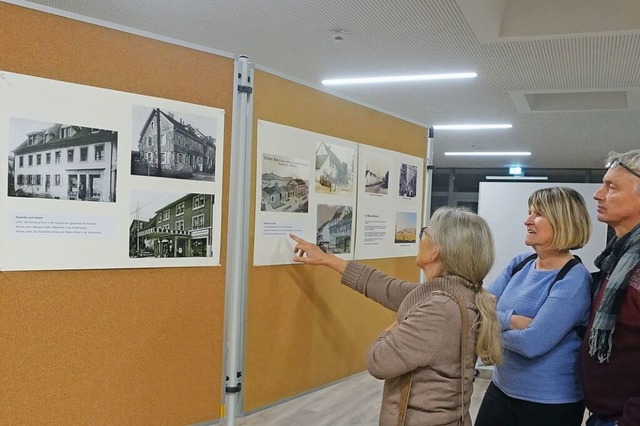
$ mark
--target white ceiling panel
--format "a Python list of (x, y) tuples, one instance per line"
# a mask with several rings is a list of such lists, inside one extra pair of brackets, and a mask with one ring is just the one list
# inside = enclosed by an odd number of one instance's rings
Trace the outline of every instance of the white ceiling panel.
[[(591, 0), (541, 1), (526, 9), (519, 0), (179, 0), (164, 2), (153, 0), (38, 0), (9, 2), (173, 40), (214, 51), (247, 55), (257, 66), (320, 89), (321, 79), (394, 74), (416, 74), (473, 71), (479, 76), (472, 80), (418, 82), (390, 85), (331, 86), (330, 92), (425, 126), (459, 123), (512, 123), (512, 129), (465, 132), (435, 131), (435, 166), (440, 167), (504, 167), (514, 163), (537, 168), (547, 167), (600, 168), (607, 151), (640, 148), (640, 111), (636, 108), (591, 108), (598, 100), (592, 97), (545, 98), (544, 102), (567, 103), (563, 108), (548, 107), (534, 112), (523, 110), (514, 95), (628, 91), (634, 103), (640, 86), (640, 33), (633, 23), (640, 27), (640, 2), (624, 0), (600, 1)], [(470, 149), (531, 151), (533, 155), (524, 159), (444, 157), (443, 152)], [(624, 12), (610, 13), (596, 8), (613, 4)], [(345, 39), (339, 43), (334, 40), (336, 31)], [(557, 30), (561, 21), (571, 32)], [(591, 22), (606, 13), (607, 21)], [(622, 100), (611, 97), (609, 105)]]

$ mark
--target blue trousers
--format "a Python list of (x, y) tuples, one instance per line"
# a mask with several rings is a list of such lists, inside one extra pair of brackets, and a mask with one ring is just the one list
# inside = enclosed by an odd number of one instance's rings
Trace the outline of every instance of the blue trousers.
[(584, 413), (584, 406), (583, 401), (573, 403), (549, 404), (531, 402), (510, 397), (502, 392), (496, 385), (491, 382), (482, 401), (474, 426), (481, 426), (581, 426)]

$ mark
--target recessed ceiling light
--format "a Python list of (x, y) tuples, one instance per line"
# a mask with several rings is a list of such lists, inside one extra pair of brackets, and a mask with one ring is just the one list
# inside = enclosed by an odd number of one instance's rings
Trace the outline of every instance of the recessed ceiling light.
[(532, 152), (510, 152), (506, 151), (502, 152), (498, 151), (494, 152), (484, 151), (465, 151), (461, 152), (445, 152), (444, 155), (447, 156), (530, 156)]
[(333, 79), (328, 79), (322, 80), (322, 84), (327, 85), (342, 85), (365, 84), (379, 83), (396, 82), (408, 82), (434, 80), (471, 78), (475, 78), (478, 74), (474, 73), (454, 73), (452, 74), (432, 74), (420, 75), (398, 76), (375, 77), (355, 78)]
[(510, 124), (458, 124), (456, 125), (434, 125), (433, 128), (437, 130), (467, 130), (490, 129), (504, 129), (514, 127)]

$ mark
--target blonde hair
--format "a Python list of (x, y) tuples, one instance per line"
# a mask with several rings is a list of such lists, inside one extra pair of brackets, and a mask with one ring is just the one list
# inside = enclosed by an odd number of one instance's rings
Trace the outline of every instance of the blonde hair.
[(471, 287), (476, 293), (476, 305), (479, 311), (479, 319), (478, 334), (476, 340), (476, 352), (485, 365), (501, 363), (502, 357), (501, 332), (495, 308), (495, 302), (489, 293), (482, 288), (482, 282), (492, 267), (495, 255), (492, 233), (486, 221), (476, 214), (465, 208), (456, 208), (442, 207), (435, 211), (429, 224), (429, 238), (440, 248), (440, 259), (448, 275), (455, 275), (465, 279), (471, 283)]
[(529, 196), (528, 205), (541, 213), (549, 220), (554, 232), (550, 246), (559, 250), (569, 250), (581, 248), (588, 242), (591, 234), (591, 220), (583, 197), (576, 190), (566, 187), (553, 187), (536, 190)]

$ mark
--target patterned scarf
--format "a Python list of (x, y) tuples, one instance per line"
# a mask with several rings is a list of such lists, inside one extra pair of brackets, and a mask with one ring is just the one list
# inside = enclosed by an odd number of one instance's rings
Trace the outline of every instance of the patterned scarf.
[(608, 362), (612, 348), (612, 335), (615, 329), (616, 319), (620, 311), (623, 299), (626, 292), (629, 277), (640, 260), (640, 223), (629, 232), (620, 238), (612, 238), (604, 251), (595, 259), (594, 263), (602, 272), (594, 294), (597, 294), (607, 275), (609, 280), (604, 290), (602, 298), (595, 314), (589, 337), (589, 355), (596, 357), (598, 363)]

